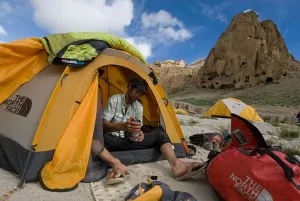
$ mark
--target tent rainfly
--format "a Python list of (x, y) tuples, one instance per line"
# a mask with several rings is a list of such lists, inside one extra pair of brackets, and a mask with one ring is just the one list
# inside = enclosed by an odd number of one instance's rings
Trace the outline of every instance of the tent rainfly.
[(257, 111), (252, 107), (246, 104), (240, 100), (233, 98), (228, 98), (220, 100), (206, 112), (202, 115), (205, 117), (226, 117), (230, 118), (231, 117), (231, 113), (236, 114), (246, 119), (247, 120), (255, 122), (263, 122), (262, 118), (258, 115)]

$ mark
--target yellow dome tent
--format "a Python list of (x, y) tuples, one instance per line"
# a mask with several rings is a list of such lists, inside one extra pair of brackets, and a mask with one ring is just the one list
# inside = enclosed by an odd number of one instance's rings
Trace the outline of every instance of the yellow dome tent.
[[(106, 166), (96, 165), (91, 167), (91, 172), (88, 168), (90, 157), (92, 137), (98, 121), (98, 115), (101, 108), (105, 107), (109, 97), (115, 94), (126, 92), (129, 81), (135, 77), (143, 77), (149, 85), (148, 93), (140, 100), (144, 108), (144, 125), (150, 127), (163, 127), (169, 136), (177, 156), (182, 157), (187, 156), (183, 145), (184, 137), (170, 101), (157, 79), (154, 73), (147, 65), (141, 54), (132, 46), (124, 40), (108, 34), (98, 33), (68, 33), (50, 35), (43, 38), (28, 38), (0, 45), (0, 167), (10, 170), (22, 175), (21, 182), (28, 182), (40, 179), (42, 185), (45, 189), (55, 191), (73, 190), (80, 181), (84, 179), (88, 169), (95, 177), (100, 175), (99, 171), (105, 171)], [(157, 160), (161, 157), (158, 147), (153, 149), (137, 150), (111, 153), (124, 163), (129, 164)]]
[(250, 121), (259, 122), (263, 122), (262, 118), (260, 117), (254, 108), (246, 104), (240, 100), (233, 98), (228, 98), (220, 100), (206, 112), (202, 115), (205, 117), (214, 117), (212, 116), (219, 117), (230, 117), (232, 113), (236, 114)]

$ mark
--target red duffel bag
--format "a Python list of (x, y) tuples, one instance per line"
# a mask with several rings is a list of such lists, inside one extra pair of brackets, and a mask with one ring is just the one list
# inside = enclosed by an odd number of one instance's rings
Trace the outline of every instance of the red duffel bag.
[(216, 192), (221, 200), (232, 201), (300, 201), (300, 160), (295, 156), (290, 156), (280, 151), (271, 151), (272, 149), (267, 146), (260, 132), (252, 125), (243, 118), (233, 115), (232, 118), (232, 143), (220, 152), (214, 155), (210, 160), (207, 169), (207, 173), (208, 179), (212, 187)]
[(279, 151), (273, 151), (263, 148), (259, 148), (251, 151), (247, 150), (229, 149), (219, 154), (212, 160), (210, 162), (207, 169), (207, 174), (210, 184), (220, 197), (227, 201), (300, 201), (300, 165), (297, 160)]

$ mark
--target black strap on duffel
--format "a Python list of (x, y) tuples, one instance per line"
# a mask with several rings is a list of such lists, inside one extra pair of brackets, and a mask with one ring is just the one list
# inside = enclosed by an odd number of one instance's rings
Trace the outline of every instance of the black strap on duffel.
[(288, 180), (299, 190), (300, 190), (300, 185), (297, 185), (294, 180), (293, 177), (294, 177), (294, 173), (292, 169), (283, 161), (275, 154), (271, 151), (265, 148), (255, 148), (250, 154), (250, 156), (253, 156), (257, 154), (257, 153), (261, 155), (267, 154), (268, 155), (273, 159), (280, 165), (284, 172)]

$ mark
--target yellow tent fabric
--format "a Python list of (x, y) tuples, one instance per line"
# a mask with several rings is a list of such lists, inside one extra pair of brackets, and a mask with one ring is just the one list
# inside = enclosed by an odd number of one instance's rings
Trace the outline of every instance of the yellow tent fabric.
[(144, 193), (135, 199), (133, 200), (127, 200), (130, 201), (160, 201), (162, 199), (162, 195), (163, 191), (161, 187), (157, 185), (155, 185), (155, 186), (145, 193)]
[(23, 84), (29, 81), (49, 64), (47, 60), (47, 53), (40, 39), (36, 38), (28, 38), (9, 43), (1, 43), (0, 46), (0, 104), (5, 100), (16, 90)]
[(84, 178), (89, 158), (96, 117), (98, 90), (98, 79), (94, 79), (93, 83), (73, 117), (69, 123), (55, 151), (52, 161), (46, 164), (41, 173), (42, 183), (46, 189), (55, 190), (63, 189), (65, 190), (74, 188)]
[(263, 122), (263, 120), (258, 114), (256, 110), (252, 107), (244, 103), (240, 100), (233, 98), (229, 98), (221, 100), (220, 100), (206, 112), (202, 115), (205, 117), (219, 116), (220, 117), (230, 117), (232, 113), (236, 114), (250, 121), (259, 122)]

